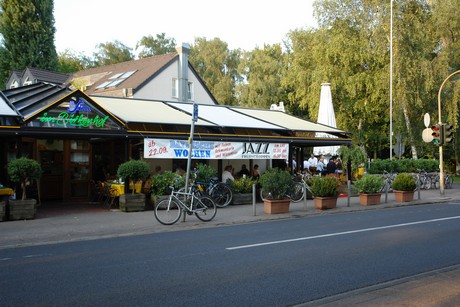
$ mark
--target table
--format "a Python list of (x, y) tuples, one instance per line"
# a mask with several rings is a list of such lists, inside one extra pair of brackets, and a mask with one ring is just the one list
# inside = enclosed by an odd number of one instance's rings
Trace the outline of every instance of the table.
[(0, 188), (0, 196), (12, 196), (14, 194), (14, 190), (10, 188)]
[[(114, 192), (115, 192), (116, 196), (119, 196), (125, 194), (124, 187), (125, 189), (125, 185), (124, 184), (112, 183), (108, 182), (107, 185), (108, 183)], [(142, 188), (142, 182), (139, 182), (134, 185), (136, 193), (140, 193)], [(131, 182), (129, 186), (131, 190), (133, 188), (133, 184)]]

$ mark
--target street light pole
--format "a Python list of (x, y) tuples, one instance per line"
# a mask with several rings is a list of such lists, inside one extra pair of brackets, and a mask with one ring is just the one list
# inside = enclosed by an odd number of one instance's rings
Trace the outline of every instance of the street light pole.
[[(440, 194), (444, 196), (444, 190), (445, 186), (444, 184), (443, 163), (443, 150), (442, 141), (439, 147), (439, 160), (440, 180)], [(441, 95), (442, 89), (447, 81), (448, 81), (448, 79), (457, 74), (460, 73), (460, 70), (458, 70), (449, 75), (443, 82), (440, 87), (438, 94), (438, 124), (442, 127), (441, 105)]]
[(392, 160), (393, 145), (392, 142), (393, 129), (392, 124), (392, 116), (393, 108), (392, 104), (393, 92), (393, 0), (390, 0), (390, 112), (390, 155), (389, 159)]

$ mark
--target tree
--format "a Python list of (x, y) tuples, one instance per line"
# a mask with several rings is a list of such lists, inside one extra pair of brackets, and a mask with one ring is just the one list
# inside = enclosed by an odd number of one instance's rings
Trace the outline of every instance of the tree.
[(235, 84), (240, 78), (237, 72), (237, 69), (241, 52), (239, 49), (230, 51), (226, 43), (217, 38), (209, 41), (204, 38), (196, 38), (194, 43), (191, 47), (189, 59), (190, 62), (200, 76), (205, 82), (211, 92), (220, 104), (232, 105), (235, 104)]
[(0, 48), (1, 49), (0, 66), (0, 84), (5, 84), (6, 80), (13, 70), (22, 70), (28, 67), (39, 68), (53, 71), (57, 69), (58, 60), (54, 42), (55, 29), (53, 12), (54, 6), (53, 0), (0, 0), (0, 33), (3, 37)]
[(78, 54), (70, 50), (67, 49), (63, 52), (59, 53), (58, 58), (58, 71), (64, 73), (72, 73), (81, 70), (90, 68), (94, 66), (93, 60), (86, 56), (82, 53)]
[(166, 38), (164, 33), (156, 34), (156, 38), (150, 35), (142, 37), (140, 41), (136, 44), (136, 50), (142, 48), (139, 54), (139, 58), (143, 58), (151, 56), (158, 55), (166, 54), (175, 52), (176, 43), (175, 39), (171, 38)]
[(132, 52), (132, 48), (128, 47), (116, 39), (115, 41), (111, 42), (101, 43), (97, 45), (98, 50), (94, 54), (95, 62), (96, 66), (104, 66), (112, 64), (115, 64), (127, 61), (133, 60), (134, 56)]

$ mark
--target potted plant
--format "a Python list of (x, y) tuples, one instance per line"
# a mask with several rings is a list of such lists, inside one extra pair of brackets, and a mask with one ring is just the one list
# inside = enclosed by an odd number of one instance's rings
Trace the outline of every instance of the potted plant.
[(374, 205), (380, 203), (381, 194), (380, 192), (383, 186), (384, 182), (384, 178), (379, 175), (374, 175), (369, 174), (365, 175), (354, 183), (354, 189), (359, 193), (360, 205)]
[(170, 171), (166, 171), (162, 173), (157, 175), (151, 176), (151, 182), (149, 186), (149, 191), (151, 194), (151, 198), (154, 204), (155, 204), (164, 199), (168, 197), (171, 193), (171, 185), (176, 189), (183, 187), (185, 182), (185, 178), (174, 172)]
[(33, 182), (33, 180), (38, 180), (41, 176), (42, 172), (40, 164), (36, 161), (28, 158), (22, 157), (9, 162), (7, 169), (8, 175), (11, 181), (19, 184), (22, 191), (22, 195), (20, 199), (13, 200), (9, 200), (9, 219), (13, 220), (26, 219), (35, 219), (37, 199), (28, 199), (26, 194), (27, 186)]
[(415, 179), (411, 174), (407, 173), (398, 173), (395, 178), (392, 184), (392, 188), (395, 196), (395, 201), (400, 202), (405, 202), (412, 201), (414, 197), (414, 192), (416, 188), (416, 183)]
[(331, 209), (336, 208), (337, 201), (338, 195), (339, 190), (338, 189), (340, 183), (338, 178), (334, 176), (320, 176), (313, 178), (311, 188), (314, 200), (314, 204), (316, 209), (320, 209), (322, 210), (327, 209)]
[(232, 204), (236, 205), (243, 204), (250, 204), (252, 201), (252, 193), (253, 185), (257, 182), (249, 176), (244, 176), (231, 181), (230, 179), (229, 184), (230, 188), (232, 191)]
[(268, 214), (285, 213), (289, 211), (290, 200), (288, 196), (290, 193), (293, 185), (293, 181), (289, 172), (282, 170), (278, 168), (274, 168), (266, 171), (262, 174), (259, 180), (260, 186), (261, 184), (261, 189), (270, 196), (264, 199), (264, 212)]
[(338, 149), (337, 153), (341, 158), (343, 164), (343, 168), (345, 172), (348, 168), (348, 164), (351, 163), (351, 169), (352, 179), (357, 179), (360, 173), (359, 170), (367, 161), (367, 155), (363, 148), (359, 146), (354, 145), (349, 147), (347, 146), (342, 146)]
[(149, 165), (145, 161), (139, 160), (130, 160), (119, 165), (117, 172), (117, 176), (124, 180), (126, 186), (131, 180), (133, 185), (132, 194), (122, 194), (119, 198), (119, 202), (120, 210), (126, 212), (137, 211), (141, 211), (145, 210), (145, 193), (136, 193), (136, 189), (134, 187), (136, 182), (145, 180), (149, 175)]

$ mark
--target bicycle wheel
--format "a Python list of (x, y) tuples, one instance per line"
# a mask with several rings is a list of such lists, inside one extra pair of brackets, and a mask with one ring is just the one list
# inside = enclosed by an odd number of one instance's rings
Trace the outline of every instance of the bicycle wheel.
[(175, 200), (171, 200), (171, 202), (169, 199), (161, 201), (155, 206), (154, 213), (155, 217), (158, 221), (159, 222), (164, 225), (171, 225), (177, 222), (180, 218), (181, 214), (181, 210), (179, 206)]
[(263, 191), (265, 190), (261, 188), (260, 191), (260, 196), (262, 201), (266, 199), (271, 199), (272, 197), (270, 193), (271, 192)]
[(422, 189), (427, 190), (431, 189), (432, 184), (431, 179), (430, 177), (426, 176), (426, 178), (425, 176), (423, 180), (422, 183), (423, 181)]
[(294, 182), (293, 189), (293, 190), (290, 196), (292, 202), (298, 202), (302, 200), (304, 195), (305, 188), (303, 183), (301, 182)]
[(217, 207), (221, 208), (225, 207), (229, 205), (232, 199), (232, 192), (230, 188), (225, 184), (221, 183), (219, 183), (211, 189), (210, 194), (211, 199), (212, 199)]
[(194, 206), (195, 204), (194, 212), (197, 218), (205, 222), (211, 221), (216, 215), (217, 212), (217, 208), (214, 202), (210, 198), (206, 197), (201, 197), (203, 198), (194, 198)]

